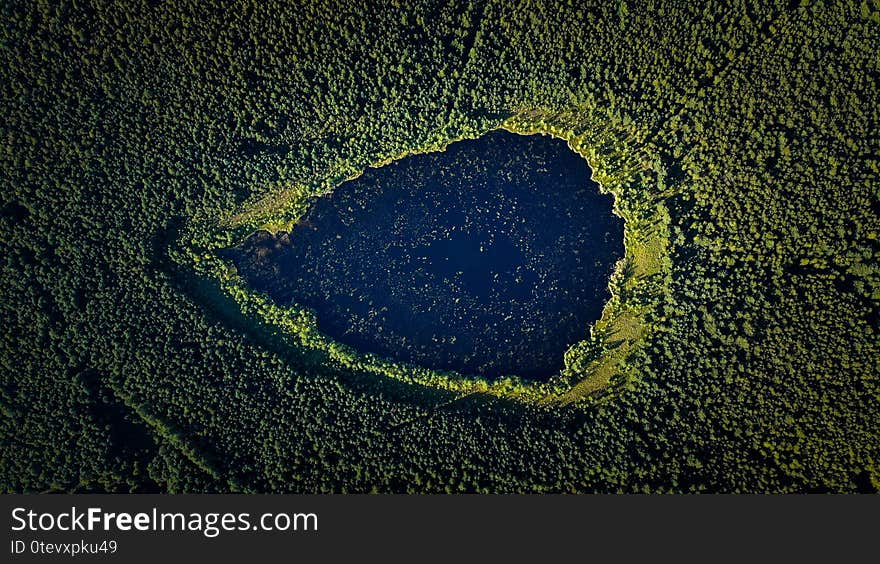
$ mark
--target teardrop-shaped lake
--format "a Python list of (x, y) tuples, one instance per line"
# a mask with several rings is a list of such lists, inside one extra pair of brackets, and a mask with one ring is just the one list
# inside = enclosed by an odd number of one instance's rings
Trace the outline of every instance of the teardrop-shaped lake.
[(428, 367), (490, 377), (511, 374), (533, 379), (545, 379), (562, 369), (565, 349), (588, 336), (589, 325), (598, 319), (609, 295), (608, 281), (615, 263), (623, 254), (623, 221), (612, 213), (612, 196), (600, 194), (587, 162), (559, 139), (494, 131), (480, 138), (452, 143), (445, 151), (410, 156), (383, 167), (367, 170), (359, 177), (338, 186), (331, 195), (317, 199), (290, 234), (255, 233), (230, 253), (239, 272), (253, 289), (264, 292), (280, 304), (297, 303), (314, 309), (320, 331), (358, 350)]

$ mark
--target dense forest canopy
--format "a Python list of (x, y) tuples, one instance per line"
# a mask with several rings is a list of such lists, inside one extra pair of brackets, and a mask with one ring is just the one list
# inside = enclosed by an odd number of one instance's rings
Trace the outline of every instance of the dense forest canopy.
[[(663, 491), (876, 492), (880, 487), (880, 186), (879, 91), (880, 4), (876, 1), (487, 1), (409, 2), (198, 0), (172, 2), (95, 0), (3, 3), (0, 32), (0, 94), (3, 106), (0, 214), (0, 482), (4, 491), (573, 492)], [(241, 289), (214, 256), (257, 229), (279, 230), (303, 213), (302, 203), (371, 165), (501, 128), (563, 137), (588, 159), (626, 221), (626, 266), (596, 340), (573, 352), (551, 401), (522, 401), (517, 382), (482, 393), (449, 380), (392, 373), (327, 345), (305, 346), (308, 327)]]

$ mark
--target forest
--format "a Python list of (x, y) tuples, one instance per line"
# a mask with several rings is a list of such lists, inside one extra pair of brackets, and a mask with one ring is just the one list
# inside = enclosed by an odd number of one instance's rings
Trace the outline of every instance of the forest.
[[(0, 492), (587, 493), (809, 492), (876, 493), (880, 490), (880, 92), (880, 1), (871, 1), (480, 0), (356, 2), (346, 0), (14, 1), (3, 3), (0, 30), (0, 88), (4, 116), (0, 141)], [(586, 340), (568, 350), (560, 377), (537, 383), (515, 378), (484, 379), (403, 364), (353, 350), (318, 331), (306, 312), (275, 303), (248, 284), (224, 253), (257, 232), (290, 233), (314, 200), (368, 170), (414, 154), (428, 154), (500, 129), (560, 138), (585, 159), (624, 223), (624, 256), (608, 283), (611, 296)]]

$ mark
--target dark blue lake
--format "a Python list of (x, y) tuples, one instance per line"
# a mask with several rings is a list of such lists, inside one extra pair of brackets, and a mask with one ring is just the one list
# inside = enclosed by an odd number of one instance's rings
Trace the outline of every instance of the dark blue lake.
[(478, 139), (452, 143), (445, 151), (407, 157), (342, 184), (329, 196), (318, 199), (290, 234), (257, 232), (229, 253), (248, 285), (284, 305), (293, 302), (315, 309), (320, 331), (359, 350), (429, 367), (491, 377), (508, 374), (544, 380), (563, 368), (563, 354), (570, 345), (587, 337), (589, 325), (598, 319), (609, 294), (607, 284), (615, 263), (623, 254), (623, 221), (612, 213), (612, 197), (600, 194), (586, 162), (559, 139), (494, 131)]

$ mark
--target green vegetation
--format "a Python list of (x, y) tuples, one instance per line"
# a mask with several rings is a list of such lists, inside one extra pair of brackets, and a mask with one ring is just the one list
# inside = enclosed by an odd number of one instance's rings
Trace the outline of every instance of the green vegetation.
[[(379, 7), (357, 2), (99, 2), (9, 2), (1, 8), (0, 77), (3, 105), (0, 219), (0, 426), (0, 483), (5, 491), (477, 491), (877, 491), (880, 487), (880, 216), (879, 3), (857, 2), (535, 2), (393, 2)], [(615, 294), (589, 340), (567, 354), (565, 377), (545, 388), (510, 380), (490, 384), (368, 359), (322, 337), (306, 315), (279, 308), (242, 285), (231, 265), (215, 256), (259, 228), (286, 229), (301, 216), (310, 197), (328, 191), (366, 167), (500, 128), (560, 136), (586, 157), (626, 221), (626, 258), (611, 284)]]

